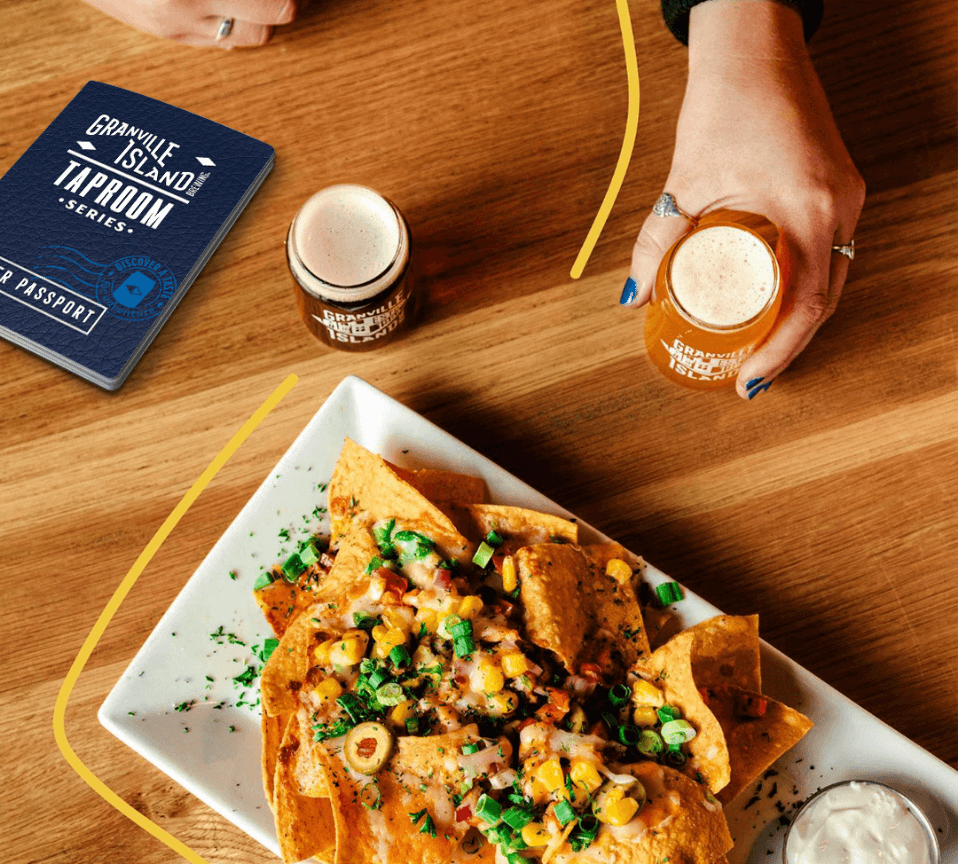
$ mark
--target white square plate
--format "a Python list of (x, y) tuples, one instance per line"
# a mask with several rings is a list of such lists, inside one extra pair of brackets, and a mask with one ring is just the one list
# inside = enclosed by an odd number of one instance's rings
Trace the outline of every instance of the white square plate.
[[(494, 501), (570, 516), (565, 510), (416, 413), (354, 376), (340, 383), (194, 573), (100, 708), (99, 721), (115, 736), (266, 847), (279, 854), (272, 818), (260, 781), (260, 709), (236, 701), (258, 701), (258, 685), (238, 689), (231, 680), (256, 661), (251, 647), (272, 635), (253, 598), (251, 589), (258, 574), (295, 550), (296, 541), (323, 527), (325, 495), (320, 487), (328, 481), (346, 436), (395, 463), (412, 468), (433, 467), (482, 476)], [(816, 727), (774, 766), (779, 773), (766, 779), (756, 795), (744, 794), (726, 809), (736, 846), (729, 857), (731, 864), (779, 863), (783, 832), (776, 803), (781, 800), (789, 809), (822, 786), (849, 778), (881, 780), (901, 790), (923, 808), (937, 831), (944, 864), (958, 862), (958, 772), (898, 733), (764, 642), (761, 668), (766, 692), (814, 719)], [(673, 607), (686, 626), (720, 613), (715, 607), (686, 590), (686, 599)], [(586, 542), (608, 538), (579, 521)], [(645, 578), (655, 586), (668, 578), (649, 565)], [(211, 637), (220, 629), (240, 641)], [(177, 711), (175, 706), (195, 700), (190, 710)]]

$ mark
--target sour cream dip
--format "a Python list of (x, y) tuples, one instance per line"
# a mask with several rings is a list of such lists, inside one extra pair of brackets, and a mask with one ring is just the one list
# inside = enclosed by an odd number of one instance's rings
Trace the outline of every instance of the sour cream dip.
[(881, 783), (862, 781), (851, 781), (827, 787), (807, 802), (800, 810), (790, 826), (785, 839), (784, 864), (939, 864), (939, 852), (936, 838), (924, 814), (900, 793)]

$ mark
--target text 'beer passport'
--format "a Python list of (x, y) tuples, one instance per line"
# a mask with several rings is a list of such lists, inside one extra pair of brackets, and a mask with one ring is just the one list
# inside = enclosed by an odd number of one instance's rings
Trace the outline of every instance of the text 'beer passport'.
[(119, 388), (273, 166), (273, 149), (265, 143), (171, 105), (103, 83), (89, 82), (0, 180), (0, 333), (3, 337), (109, 390)]

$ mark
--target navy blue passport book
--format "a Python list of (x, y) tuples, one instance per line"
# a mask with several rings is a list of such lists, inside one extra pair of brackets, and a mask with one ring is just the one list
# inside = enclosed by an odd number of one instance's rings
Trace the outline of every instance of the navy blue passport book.
[(110, 390), (119, 388), (273, 166), (273, 149), (265, 143), (171, 105), (104, 83), (89, 82), (0, 180), (0, 336)]

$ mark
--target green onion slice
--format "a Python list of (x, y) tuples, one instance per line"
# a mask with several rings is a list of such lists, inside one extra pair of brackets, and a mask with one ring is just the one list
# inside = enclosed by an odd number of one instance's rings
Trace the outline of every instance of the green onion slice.
[(502, 810), (501, 805), (487, 794), (484, 794), (479, 797), (476, 807), (476, 812), (483, 821), (493, 825), (499, 822)]
[(680, 708), (667, 704), (657, 709), (657, 715), (661, 723), (664, 724), (681, 718), (681, 713)]
[(388, 656), (395, 666), (403, 666), (407, 665), (411, 662), (411, 658), (407, 649), (403, 646), (394, 646)]
[(660, 735), (653, 730), (647, 729), (642, 731), (638, 744), (636, 745), (639, 752), (646, 756), (656, 756), (664, 751), (665, 745)]
[(563, 799), (556, 804), (554, 808), (554, 814), (562, 826), (564, 826), (576, 818), (576, 812), (569, 801)]
[(689, 722), (683, 719), (676, 719), (664, 723), (661, 729), (660, 733), (664, 741), (670, 745), (679, 745), (693, 739), (696, 735), (696, 731)]
[(450, 627), (447, 622), (447, 629), (453, 637), (464, 637), (473, 635), (473, 626), (471, 621), (467, 620), (461, 620), (457, 623), (456, 623)]
[(671, 750), (665, 755), (668, 762), (675, 767), (680, 768), (685, 765), (687, 758), (686, 754), (680, 750)]
[(502, 820), (516, 831), (521, 831), (522, 828), (534, 819), (534, 814), (529, 810), (523, 807), (518, 806), (514, 806), (509, 808), (502, 813)]
[(503, 541), (503, 537), (499, 533), (492, 529), (486, 536), (485, 541), (487, 544), (493, 547), (498, 547), (502, 545)]
[(319, 556), (312, 542), (308, 541), (302, 545), (298, 554), (299, 554), (301, 561), (306, 568), (316, 563), (319, 559)]
[(392, 706), (397, 705), (405, 699), (405, 695), (402, 686), (395, 682), (391, 682), (382, 685), (376, 689), (375, 694), (377, 699), (381, 705), (388, 706)]
[(631, 688), (625, 684), (616, 684), (609, 690), (608, 695), (609, 701), (615, 706), (621, 706), (628, 702), (632, 694)]
[(477, 743), (468, 743), (462, 746), (461, 751), (463, 755), (472, 755), (480, 750), (480, 745)]
[(618, 733), (619, 740), (627, 746), (635, 746), (639, 744), (642, 734), (642, 730), (638, 727), (632, 724), (625, 724), (619, 728)]
[(264, 572), (259, 575), (254, 583), (253, 590), (257, 591), (261, 590), (271, 584), (274, 580), (273, 572)]
[(346, 693), (337, 698), (337, 703), (348, 715), (353, 722), (357, 723), (361, 720), (363, 712), (363, 707), (358, 697), (350, 693)]
[(684, 596), (681, 588), (677, 582), (672, 581), (664, 583), (656, 587), (656, 594), (659, 601), (662, 606), (668, 606), (683, 599)]
[(480, 568), (485, 568), (489, 563), (495, 551), (494, 547), (485, 541), (480, 544), (474, 555), (472, 560), (475, 565)]
[(456, 637), (453, 641), (453, 647), (455, 655), (459, 657), (467, 657), (474, 653), (476, 649), (475, 642), (471, 636)]
[(299, 576), (306, 568), (301, 559), (299, 553), (294, 553), (287, 558), (282, 567), (284, 578), (288, 581), (293, 582), (297, 580)]
[(354, 626), (360, 629), (367, 630), (371, 630), (376, 626), (382, 623), (382, 618), (376, 615), (364, 612), (357, 612), (353, 614)]

